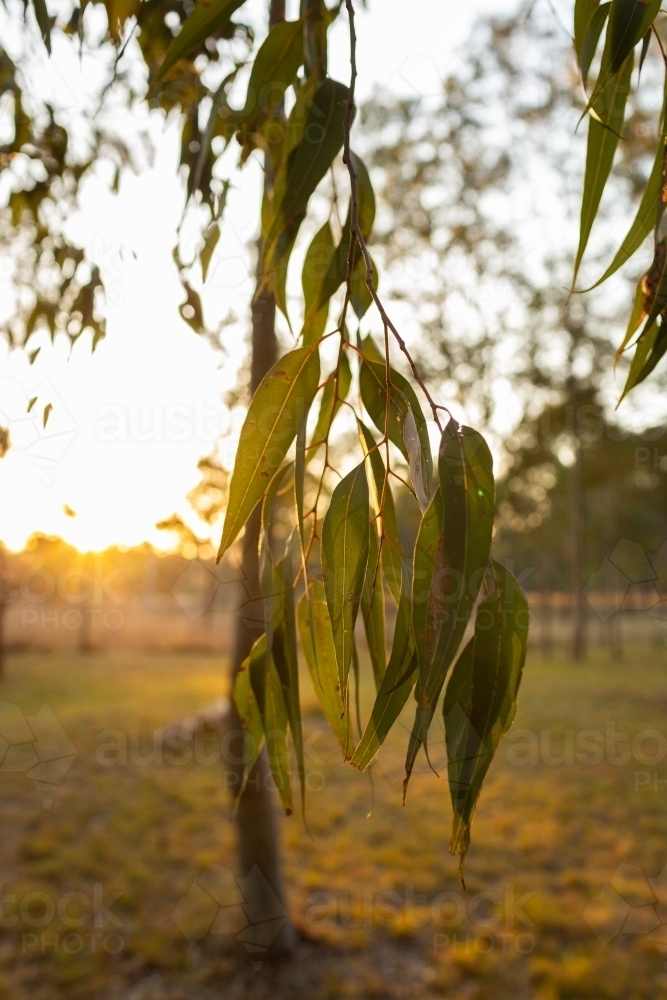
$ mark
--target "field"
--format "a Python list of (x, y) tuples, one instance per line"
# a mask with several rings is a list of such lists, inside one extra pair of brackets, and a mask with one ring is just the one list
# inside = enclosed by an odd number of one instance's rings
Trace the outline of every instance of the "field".
[[(207, 933), (211, 914), (191, 913), (183, 900), (211, 865), (232, 866), (232, 831), (213, 742), (169, 760), (153, 731), (225, 694), (223, 662), (211, 654), (86, 653), (20, 653), (10, 657), (1, 695), (0, 728), (11, 743), (0, 770), (1, 803), (0, 996), (11, 1000), (96, 997), (100, 1000), (263, 1000), (361, 998), (480, 1000), (667, 999), (667, 687), (667, 649), (630, 650), (620, 664), (598, 657), (583, 666), (533, 657), (528, 663), (516, 721), (491, 769), (475, 822), (464, 893), (448, 845), (451, 811), (437, 732), (432, 759), (440, 779), (424, 766), (414, 775), (404, 809), (400, 789), (406, 729), (395, 732), (373, 770), (373, 781), (342, 765), (312, 695), (306, 711), (309, 833), (297, 815), (283, 823), (291, 910), (300, 934), (295, 959), (273, 966), (235, 941), (234, 933)], [(35, 761), (30, 739), (48, 741), (53, 720), (46, 703), (71, 742), (66, 763), (33, 781), (26, 773)]]

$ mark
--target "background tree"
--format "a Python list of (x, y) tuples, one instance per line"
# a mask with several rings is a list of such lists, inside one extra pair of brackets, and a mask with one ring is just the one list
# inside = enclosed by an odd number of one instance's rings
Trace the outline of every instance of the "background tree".
[[(243, 722), (247, 760), (233, 770), (242, 869), (258, 867), (279, 897), (283, 897), (272, 807), (264, 779), (267, 760), (285, 810), (292, 811), (293, 799), (285, 748), (292, 741), (303, 808), (304, 774), (297, 654), (297, 629), (319, 698), (344, 753), (361, 770), (368, 767), (414, 688), (417, 703), (406, 759), (405, 790), (451, 668), (444, 704), (454, 819), (451, 847), (463, 866), (475, 804), (492, 755), (513, 717), (525, 651), (527, 627), (525, 600), (510, 572), (490, 559), (494, 488), (490, 452), (478, 433), (453, 421), (429, 394), (401, 334), (378, 295), (376, 271), (367, 246), (374, 222), (375, 200), (367, 169), (351, 147), (357, 69), (353, 3), (346, 0), (351, 62), (350, 87), (327, 76), (327, 30), (342, 9), (304, 3), (298, 20), (286, 23), (281, 3), (271, 3), (268, 32), (257, 46), (253, 28), (231, 19), (243, 0), (185, 5), (155, 1), (123, 9), (107, 8), (108, 28), (103, 49), (113, 55), (108, 84), (97, 97), (101, 102), (113, 95), (129, 109), (140, 99), (182, 121), (181, 164), (186, 177), (187, 206), (198, 218), (203, 239), (197, 262), (187, 259), (181, 244), (173, 250), (186, 297), (180, 312), (195, 330), (204, 330), (203, 313), (193, 274), (208, 267), (231, 184), (215, 175), (219, 145), (240, 144), (239, 169), (259, 150), (265, 167), (253, 322), (252, 398), (231, 480), (220, 558), (243, 530), (243, 583), (264, 607), (263, 634), (253, 637), (240, 616), (232, 672), (232, 724)], [(300, 345), (277, 361), (276, 306), (289, 322), (287, 303), (288, 265), (316, 191), (327, 194), (327, 175), (341, 153), (346, 175), (347, 216), (339, 215), (341, 194), (329, 184), (328, 208), (305, 255)], [(361, 608), (377, 690), (376, 702), (357, 747), (350, 722), (350, 682), (360, 669), (353, 628)], [(423, 512), (413, 555), (401, 552), (391, 481), (408, 482)], [(343, 407), (359, 432), (355, 467), (341, 465), (330, 446), (332, 424)], [(55, 29), (78, 35), (81, 46), (87, 45), (86, 13), (78, 9), (59, 29), (41, 2), (26, 13), (36, 18), (47, 49)], [(292, 494), (292, 531), (282, 546), (273, 533), (272, 504), (277, 493)], [(361, 329), (354, 344), (347, 328), (353, 313), (360, 324), (372, 306), (383, 335), (378, 345)], [(31, 242), (33, 271), (39, 270), (39, 223), (46, 211), (39, 203), (23, 228)], [(439, 439), (438, 476), (434, 477), (428, 426), (412, 382), (423, 392)], [(44, 103), (59, 144), (58, 175), (69, 170), (67, 135)], [(385, 600), (394, 602), (398, 617), (388, 658), (385, 638)], [(466, 625), (483, 590), (474, 637), (457, 660)], [(229, 103), (230, 86), (246, 72), (246, 101), (238, 108)], [(127, 69), (130, 57), (143, 60), (149, 76), (147, 90)], [(405, 355), (410, 372), (408, 380), (391, 366), (391, 342)], [(19, 112), (11, 152), (20, 154), (26, 144)], [(274, 951), (290, 946), (287, 924), (274, 940)], [(319, 415), (309, 421), (309, 411), (320, 393)], [(306, 493), (306, 464), (317, 486)], [(356, 407), (348, 397), (354, 384), (362, 400)], [(20, 65), (11, 63), (10, 80), (22, 78)], [(60, 287), (51, 296), (67, 314)], [(491, 615), (493, 630), (479, 627), (483, 616)], [(69, 335), (79, 333), (89, 316), (82, 316)], [(29, 317), (24, 320), (22, 342), (29, 336)]]

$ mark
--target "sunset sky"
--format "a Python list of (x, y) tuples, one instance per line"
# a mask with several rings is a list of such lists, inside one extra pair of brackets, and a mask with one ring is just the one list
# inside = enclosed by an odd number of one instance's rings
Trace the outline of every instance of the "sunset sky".
[[(158, 153), (153, 169), (123, 178), (119, 196), (110, 195), (102, 182), (92, 181), (85, 187), (80, 214), (70, 221), (70, 235), (81, 242), (102, 270), (107, 291), (108, 336), (92, 356), (85, 337), (69, 356), (65, 342), (51, 346), (44, 335), (34, 341), (43, 348), (33, 367), (21, 352), (10, 353), (0, 341), (0, 424), (9, 424), (13, 447), (0, 465), (0, 538), (15, 549), (35, 530), (61, 535), (81, 548), (102, 548), (114, 543), (133, 545), (145, 539), (165, 546), (170, 540), (155, 529), (155, 522), (187, 507), (184, 497), (198, 479), (197, 460), (212, 451), (217, 437), (226, 438), (225, 464), (231, 466), (240, 413), (229, 414), (221, 402), (222, 393), (237, 382), (252, 285), (248, 247), (257, 229), (258, 168), (252, 167), (239, 178), (244, 188), (234, 193), (203, 300), (213, 322), (232, 311), (238, 319), (227, 358), (218, 355), (180, 320), (177, 307), (182, 297), (170, 253), (182, 206), (182, 187), (174, 172), (178, 154), (175, 127), (162, 132), (153, 127)], [(359, 98), (365, 98), (378, 86), (405, 94), (437, 95), (440, 78), (452, 68), (476, 14), (499, 7), (497, 0), (474, 0), (466, 5), (436, 0), (410, 0), (408, 18), (401, 0), (369, 0), (369, 10), (358, 13)], [(77, 68), (60, 62), (57, 49), (52, 64), (38, 67), (45, 80), (51, 80), (63, 108), (76, 99), (86, 82), (76, 79)], [(346, 25), (341, 23), (332, 38), (330, 74), (347, 82), (349, 74)], [(47, 429), (41, 428), (41, 403), (55, 404)], [(40, 406), (26, 415), (27, 400), (38, 395)], [(568, 4), (559, 2), (564, 22), (569, 23)], [(7, 280), (0, 268), (0, 303)], [(63, 514), (64, 504), (76, 511), (76, 519)]]

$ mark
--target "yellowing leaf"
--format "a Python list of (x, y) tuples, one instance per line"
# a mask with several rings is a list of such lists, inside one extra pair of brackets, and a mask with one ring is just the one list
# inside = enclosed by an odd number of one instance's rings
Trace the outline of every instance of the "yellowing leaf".
[(220, 559), (232, 543), (256, 505), (263, 496), (296, 435), (299, 426), (309, 409), (318, 387), (320, 368), (318, 344), (294, 350), (279, 360), (261, 382), (252, 400), (241, 433), (237, 455), (230, 486), (229, 498), (219, 555)]
[(315, 692), (327, 720), (346, 757), (350, 754), (350, 736), (349, 715), (345, 717), (338, 674), (336, 657), (330, 620), (323, 583), (313, 578), (309, 584), (310, 614), (306, 594), (302, 595), (298, 607), (298, 623), (302, 646)]

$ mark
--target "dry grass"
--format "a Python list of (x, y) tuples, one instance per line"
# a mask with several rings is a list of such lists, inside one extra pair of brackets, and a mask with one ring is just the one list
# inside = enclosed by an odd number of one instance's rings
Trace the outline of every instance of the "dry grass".
[[(258, 970), (231, 936), (209, 934), (190, 945), (171, 917), (177, 904), (209, 864), (232, 864), (232, 832), (216, 763), (140, 762), (150, 752), (153, 729), (224, 694), (224, 666), (215, 656), (146, 654), (19, 654), (10, 659), (1, 697), (31, 717), (46, 701), (76, 747), (76, 757), (48, 807), (25, 773), (2, 771), (0, 958), (0, 998), (68, 998), (272, 1000), (354, 998), (577, 1000), (581, 998), (632, 1000), (667, 997), (667, 980), (656, 922), (667, 918), (667, 887), (649, 884), (667, 865), (667, 811), (664, 806), (667, 760), (645, 763), (660, 747), (649, 737), (632, 752), (632, 740), (645, 729), (666, 733), (665, 650), (637, 650), (620, 665), (529, 662), (513, 736), (502, 744), (481, 800), (467, 867), (467, 893), (459, 887), (456, 861), (447, 852), (450, 811), (445, 774), (438, 779), (425, 768), (414, 775), (405, 809), (399, 803), (406, 730), (395, 732), (374, 768), (374, 810), (368, 778), (341, 764), (311, 695), (307, 710), (310, 837), (296, 816), (284, 824), (291, 909), (302, 936), (294, 960)], [(602, 761), (584, 764), (575, 754), (593, 756), (584, 730), (608, 730), (630, 738), (602, 751)], [(115, 896), (110, 916), (98, 908), (97, 927), (90, 911), (96, 884), (106, 903)], [(629, 921), (603, 945), (591, 928), (608, 937), (625, 914), (623, 896), (634, 904)], [(536, 733), (537, 760), (525, 749), (534, 741), (520, 730)], [(443, 747), (435, 746), (432, 760), (440, 771)], [(126, 763), (112, 748), (127, 746)], [(573, 757), (568, 754), (568, 730), (573, 731)]]

